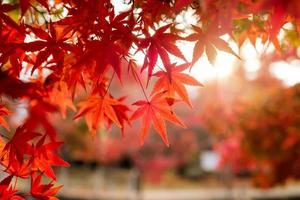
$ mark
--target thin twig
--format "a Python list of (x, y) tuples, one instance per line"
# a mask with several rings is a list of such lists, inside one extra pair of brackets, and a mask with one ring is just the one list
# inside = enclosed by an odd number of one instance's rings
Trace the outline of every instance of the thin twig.
[[(133, 69), (134, 76), (138, 81), (141, 88), (144, 96), (148, 103), (149, 102), (150, 102), (147, 95), (143, 85), (136, 71), (134, 70)], [(129, 64), (129, 60), (125, 57), (123, 55), (123, 57)]]

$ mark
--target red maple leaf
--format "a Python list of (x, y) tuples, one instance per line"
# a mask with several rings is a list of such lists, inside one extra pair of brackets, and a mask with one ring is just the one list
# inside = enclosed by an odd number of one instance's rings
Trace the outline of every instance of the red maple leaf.
[(26, 177), (27, 179), (30, 174), (31, 162), (30, 162), (27, 160), (23, 161), (22, 163), (16, 162), (10, 162), (8, 165), (8, 160), (6, 160), (1, 163), (5, 166), (7, 166), (6, 172), (17, 177), (23, 178), (25, 179)]
[(30, 141), (36, 137), (42, 135), (36, 132), (30, 131), (25, 127), (27, 126), (20, 126), (22, 127), (18, 127), (14, 135), (10, 141), (6, 143), (5, 147), (1, 153), (1, 159), (8, 158), (8, 167), (15, 162), (19, 162), (21, 164), (23, 163), (24, 157), (25, 154), (30, 155), (31, 150), (31, 146), (28, 141)]
[(44, 135), (33, 148), (32, 151), (32, 169), (37, 169), (42, 172), (47, 176), (56, 181), (56, 177), (54, 171), (53, 172), (52, 166), (62, 166), (67, 167), (70, 165), (62, 159), (57, 155), (56, 156), (55, 151), (64, 143), (62, 142), (52, 142), (45, 144), (44, 143), (46, 138)]
[(299, 2), (298, 0), (289, 0), (288, 2), (284, 0), (263, 0), (258, 2), (259, 4), (257, 8), (259, 10), (267, 10), (269, 13), (270, 30), (269, 31), (271, 41), (276, 40), (280, 30), (284, 24), (288, 22), (290, 18), (294, 18), (297, 26), (298, 25), (299, 25), (300, 16), (299, 11), (300, 11)]
[(66, 42), (69, 38), (66, 35), (62, 34), (58, 34), (57, 30), (55, 28), (53, 23), (50, 23), (49, 27), (49, 33), (40, 28), (38, 28), (31, 26), (27, 25), (27, 27), (40, 39), (38, 40), (22, 44), (22, 49), (29, 52), (33, 52), (38, 51), (31, 73), (33, 73), (35, 69), (36, 69), (42, 64), (45, 62), (48, 62), (48, 58), (52, 55), (52, 61), (56, 62), (61, 61), (62, 61), (64, 53), (70, 51), (74, 52), (77, 51), (75, 45), (70, 44)]
[(56, 137), (57, 134), (55, 129), (51, 123), (49, 121), (49, 115), (54, 112), (57, 111), (57, 108), (51, 104), (47, 102), (43, 101), (43, 99), (39, 98), (41, 99), (35, 99), (31, 101), (30, 100), (28, 111), (29, 111), (29, 115), (27, 118), (25, 123), (28, 128), (28, 129), (33, 130), (40, 127), (40, 125), (44, 129), (46, 134), (50, 137), (52, 141), (55, 141)]
[[(127, 113), (128, 112), (131, 110), (124, 104), (119, 103), (121, 104), (112, 105), (113, 108), (117, 114), (117, 117), (119, 121), (122, 126), (121, 128), (122, 132), (122, 136), (126, 135), (125, 134), (125, 125), (126, 123), (130, 125), (130, 122), (129, 117)], [(125, 97), (122, 97), (117, 99), (119, 102), (123, 102), (125, 99)]]
[(187, 37), (186, 39), (190, 41), (197, 41), (194, 48), (193, 54), (193, 58), (192, 63), (194, 64), (202, 55), (205, 52), (210, 63), (214, 64), (217, 53), (216, 49), (229, 53), (235, 56), (240, 59), (240, 58), (229, 46), (224, 40), (219, 37), (218, 28), (214, 25), (215, 24), (208, 26), (206, 30), (205, 31), (201, 28), (196, 26), (192, 26), (196, 32)]
[(62, 185), (60, 186), (54, 187), (54, 184), (51, 182), (47, 184), (41, 184), (42, 175), (43, 175), (42, 173), (38, 175), (37, 176), (34, 172), (31, 176), (31, 188), (30, 193), (32, 196), (33, 197), (40, 200), (58, 200), (55, 196), (60, 189), (61, 189)]
[[(95, 76), (95, 74), (98, 74), (96, 78), (101, 79), (111, 66), (112, 68), (120, 80), (121, 80), (121, 57), (127, 55), (128, 51), (126, 50), (121, 46), (115, 42), (114, 43), (108, 40), (103, 39), (105, 40), (100, 41), (96, 40), (86, 42), (86, 51), (80, 55), (80, 56), (76, 65), (76, 67), (79, 67), (83, 65), (86, 66), (88, 65), (89, 69), (88, 71), (90, 72), (92, 76)], [(99, 49), (105, 49), (105, 51), (99, 51)], [(92, 69), (91, 66), (95, 66)], [(100, 78), (99, 77), (100, 74)]]
[(9, 176), (3, 179), (0, 183), (0, 199), (3, 200), (24, 200), (24, 198), (18, 195), (16, 195), (17, 190), (13, 189), (10, 185), (11, 182), (13, 177), (12, 175)]
[(173, 55), (186, 61), (185, 57), (184, 56), (180, 50), (175, 44), (177, 40), (182, 40), (184, 39), (179, 36), (171, 33), (165, 33), (170, 27), (173, 24), (169, 24), (157, 29), (154, 35), (150, 37), (148, 33), (148, 38), (142, 39), (140, 41), (139, 47), (138, 51), (139, 50), (147, 48), (146, 54), (144, 59), (144, 63), (142, 67), (142, 71), (147, 68), (148, 70), (148, 81), (150, 80), (149, 79), (152, 75), (153, 70), (157, 62), (159, 56), (164, 64), (165, 70), (166, 68), (167, 73), (171, 73), (169, 68), (170, 64), (170, 59), (168, 53), (172, 54)]
[(149, 0), (145, 1), (146, 0), (136, 0), (134, 4), (141, 8), (142, 8), (140, 14), (139, 12), (138, 20), (142, 20), (146, 28), (155, 26), (154, 25), (154, 23), (158, 22), (161, 20), (162, 16), (169, 16), (173, 14), (174, 13), (174, 9), (172, 9), (171, 4), (172, 1)]

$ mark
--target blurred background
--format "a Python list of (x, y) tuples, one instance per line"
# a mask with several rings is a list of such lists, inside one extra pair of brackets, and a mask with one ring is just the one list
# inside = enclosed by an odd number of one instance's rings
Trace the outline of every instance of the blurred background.
[[(168, 130), (171, 146), (167, 148), (156, 133), (150, 133), (144, 145), (140, 146), (138, 133), (140, 128), (138, 123), (134, 123), (127, 128), (123, 137), (120, 131), (113, 127), (109, 130), (100, 130), (95, 137), (90, 134), (84, 120), (73, 123), (73, 112), (67, 113), (67, 119), (62, 119), (58, 116), (51, 119), (56, 126), (61, 138), (65, 143), (61, 150), (62, 157), (70, 163), (71, 167), (57, 169), (59, 183), (64, 185), (59, 195), (61, 199), (88, 200), (95, 199), (134, 199), (138, 200), (147, 199), (172, 199), (176, 200), (211, 199), (255, 199), (259, 200), (284, 199), (300, 199), (300, 94), (300, 67), (299, 52), (295, 51), (284, 55), (277, 53), (271, 44), (264, 44), (260, 41), (251, 42), (247, 39), (240, 48), (241, 61), (228, 54), (219, 52), (214, 66), (210, 65), (205, 55), (189, 73), (203, 83), (204, 87), (197, 89), (190, 87), (189, 92), (193, 105), (193, 109), (179, 103), (176, 111), (188, 127), (187, 129), (178, 128), (169, 124)], [(138, 91), (134, 82), (129, 82), (120, 90), (120, 83), (114, 81), (112, 87), (112, 91), (123, 94), (130, 93), (133, 99), (125, 99), (129, 103), (139, 98), (141, 94), (132, 94), (132, 91)], [(188, 43), (178, 43), (187, 57), (191, 57), (192, 53)], [(19, 120), (23, 108), (19, 108), (19, 116), (15, 116), (15, 120)], [(290, 32), (285, 32), (281, 37), (289, 37)], [(136, 59), (142, 62), (143, 57), (136, 55)]]

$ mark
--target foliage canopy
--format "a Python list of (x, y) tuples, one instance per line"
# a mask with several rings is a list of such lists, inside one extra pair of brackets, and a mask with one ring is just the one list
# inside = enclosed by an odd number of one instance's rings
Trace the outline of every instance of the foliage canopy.
[[(255, 45), (257, 38), (264, 43), (272, 43), (281, 56), (287, 55), (295, 55), (298, 35), (300, 6), (297, 0), (232, 0), (134, 0), (113, 3), (109, 0), (28, 0), (8, 1), (2, 0), (0, 7), (0, 92), (2, 99), (0, 110), (0, 123), (7, 132), (3, 131), (1, 142), (1, 163), (3, 170), (10, 175), (0, 183), (0, 199), (22, 199), (28, 195), (38, 199), (53, 199), (60, 188), (53, 185), (56, 178), (51, 166), (69, 166), (56, 153), (62, 143), (57, 141), (57, 134), (49, 119), (55, 113), (60, 113), (65, 118), (67, 109), (75, 111), (74, 119), (85, 118), (89, 129), (94, 135), (99, 128), (108, 128), (113, 125), (119, 127), (125, 136), (125, 127), (134, 120), (141, 119), (141, 144), (152, 126), (167, 145), (169, 144), (166, 129), (165, 120), (181, 126), (185, 126), (173, 111), (173, 106), (182, 101), (191, 107), (186, 85), (201, 86), (200, 82), (185, 72), (193, 66), (205, 53), (210, 63), (214, 63), (218, 49), (240, 58), (221, 36), (226, 34), (240, 47), (247, 38)], [(139, 86), (144, 97), (132, 104), (138, 108), (126, 104), (125, 97), (114, 93), (109, 89), (114, 78), (125, 88), (128, 81), (132, 80)], [(12, 115), (5, 104), (11, 99), (16, 105), (26, 105), (28, 115), (14, 132), (4, 118)], [(12, 180), (16, 182), (18, 178), (31, 179), (31, 190), (26, 194), (20, 194)], [(186, 58), (177, 45), (181, 41), (194, 43), (192, 61)], [(291, 33), (281, 42), (277, 37), (282, 27), (286, 23), (292, 25)], [(137, 51), (144, 54), (144, 64), (139, 68), (133, 56)], [(182, 16), (186, 13), (192, 13), (195, 23), (191, 23), (178, 20), (178, 16)], [(40, 183), (44, 175), (54, 180), (47, 184)], [(116, 10), (120, 3), (124, 9), (120, 12)], [(146, 73), (146, 82), (141, 76)], [(83, 88), (85, 96), (81, 97)]]

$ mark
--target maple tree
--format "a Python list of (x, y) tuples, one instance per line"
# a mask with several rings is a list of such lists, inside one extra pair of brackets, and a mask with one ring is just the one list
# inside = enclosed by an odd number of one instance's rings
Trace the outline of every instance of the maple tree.
[(231, 81), (223, 84), (224, 89), (218, 90), (218, 85), (215, 81), (207, 85), (207, 91), (201, 91), (205, 94), (201, 100), (200, 105), (200, 111), (198, 121), (208, 131), (213, 134), (218, 141), (215, 145), (215, 149), (220, 155), (219, 169), (230, 166), (233, 174), (238, 174), (245, 171), (250, 172), (253, 184), (257, 186), (267, 188), (276, 185), (299, 179), (299, 173), (297, 169), (299, 164), (297, 157), (299, 145), (299, 83), (291, 87), (287, 87), (278, 79), (269, 72), (270, 63), (266, 62), (261, 67), (256, 78), (252, 80), (248, 80), (245, 76), (244, 68), (240, 66), (230, 77)]
[[(0, 92), (1, 96), (0, 123), (5, 130), (1, 131), (1, 147), (0, 162), (3, 169), (9, 175), (1, 183), (1, 199), (25, 199), (15, 186), (18, 178), (31, 179), (31, 190), (26, 194), (38, 199), (53, 199), (60, 187), (54, 187), (55, 175), (51, 166), (69, 166), (56, 154), (60, 144), (56, 131), (50, 119), (53, 114), (60, 112), (65, 117), (67, 108), (75, 111), (74, 119), (85, 117), (88, 127), (95, 136), (98, 128), (109, 128), (115, 124), (126, 136), (125, 127), (137, 119), (142, 119), (141, 142), (142, 144), (151, 125), (167, 145), (169, 144), (165, 124), (165, 120), (181, 126), (185, 126), (173, 111), (174, 106), (181, 100), (191, 106), (185, 85), (202, 86), (199, 82), (186, 73), (205, 52), (209, 61), (213, 64), (218, 49), (240, 58), (221, 36), (226, 34), (240, 45), (248, 37), (252, 42), (259, 38), (264, 42), (272, 42), (278, 51), (283, 55), (299, 45), (286, 38), (282, 44), (276, 37), (283, 25), (289, 23), (293, 25), (292, 31), (297, 35), (299, 26), (299, 7), (297, 1), (245, 0), (205, 0), (201, 1), (181, 0), (134, 0), (122, 3), (123, 11), (117, 11), (117, 5), (108, 0), (58, 0), (54, 1), (40, 0), (28, 0), (6, 1), (2, 0), (0, 8)], [(132, 107), (122, 95), (112, 93), (111, 84), (115, 80), (126, 88), (126, 81), (131, 77), (139, 86), (144, 99), (136, 101)], [(26, 105), (27, 114), (20, 123), (11, 126), (4, 120), (18, 113), (14, 106), (8, 107), (11, 101), (15, 104)], [(193, 42), (195, 46), (192, 60), (188, 61), (178, 46), (179, 41)], [(178, 23), (176, 18), (186, 12), (191, 12), (197, 21), (193, 24)], [(137, 52), (145, 55), (143, 65), (139, 68), (134, 56)], [(41, 183), (41, 176), (46, 176), (53, 180), (48, 184)], [(147, 70), (147, 83), (142, 77)], [(85, 90), (85, 95), (81, 96), (81, 90)]]
[[(297, 157), (299, 145), (299, 115), (297, 114), (299, 111), (299, 84), (290, 88), (283, 88), (278, 90), (266, 100), (266, 102), (256, 107), (251, 107), (241, 114), (239, 115), (242, 117), (239, 123), (239, 127), (244, 132), (243, 136), (240, 140), (241, 147), (256, 164), (256, 171), (253, 182), (261, 187), (268, 187), (291, 180), (299, 179), (299, 173), (297, 169), (299, 165), (299, 161), (294, 157)], [(250, 120), (254, 118), (265, 123), (251, 123), (245, 122), (245, 117)], [(268, 138), (270, 133), (273, 138)]]

